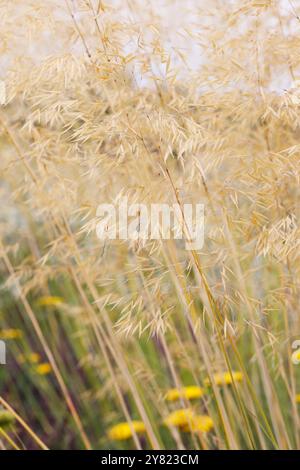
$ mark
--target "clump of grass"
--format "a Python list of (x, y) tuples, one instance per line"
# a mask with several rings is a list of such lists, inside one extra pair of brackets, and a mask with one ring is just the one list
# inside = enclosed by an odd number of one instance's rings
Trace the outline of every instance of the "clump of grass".
[[(95, 1), (15, 1), (1, 6), (4, 11), (2, 69), (0, 92), (1, 166), (0, 197), (4, 209), (0, 218), (1, 293), (0, 306), (0, 339), (7, 341), (8, 365), (0, 367), (0, 405), (14, 417), (13, 429), (0, 427), (1, 448), (18, 448), (19, 436), (26, 448), (72, 448), (237, 449), (299, 449), (299, 372), (292, 341), (300, 338), (299, 303), (299, 124), (299, 15), (293, 2), (239, 0), (227, 2), (189, 2), (189, 6), (157, 2), (157, 9), (138, 0), (123, 3)], [(188, 251), (180, 240), (99, 241), (96, 234), (97, 208), (100, 203), (117, 203), (123, 195), (132, 203), (205, 203), (205, 243), (202, 250)]]

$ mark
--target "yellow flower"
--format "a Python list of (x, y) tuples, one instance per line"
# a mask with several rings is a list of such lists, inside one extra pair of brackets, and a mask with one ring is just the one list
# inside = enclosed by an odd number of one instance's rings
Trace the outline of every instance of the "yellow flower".
[(182, 431), (187, 432), (200, 432), (204, 433), (208, 432), (213, 428), (214, 424), (212, 419), (207, 415), (197, 415), (193, 417), (192, 416), (191, 422), (186, 425), (182, 427)]
[(63, 303), (63, 298), (56, 296), (42, 296), (44, 297), (40, 297), (37, 302), (37, 305), (42, 306), (57, 306)]
[(132, 437), (133, 434), (132, 429), (138, 434), (146, 433), (146, 429), (144, 423), (140, 421), (132, 421), (130, 427), (129, 423), (125, 422), (120, 423), (111, 427), (108, 431), (108, 437), (112, 440), (126, 440)]
[(0, 332), (0, 338), (6, 340), (14, 339), (18, 339), (22, 337), (22, 331), (19, 329), (5, 329)]
[(295, 398), (296, 402), (296, 403), (300, 403), (300, 394), (297, 394)]
[[(243, 376), (242, 372), (232, 371), (232, 378), (230, 373), (229, 372), (219, 373), (213, 375), (213, 380), (215, 384), (219, 386), (232, 384), (232, 383), (234, 379), (234, 382), (240, 382), (243, 380)], [(206, 386), (210, 386), (211, 384), (209, 378), (207, 378), (203, 381)], [(233, 380), (232, 379), (233, 376)]]
[(167, 416), (164, 420), (164, 424), (168, 426), (181, 427), (188, 425), (191, 421), (194, 415), (192, 410), (189, 408), (185, 408), (187, 409), (179, 409), (174, 411)]
[(166, 397), (165, 397), (167, 401), (175, 401), (180, 399), (184, 399), (191, 400), (200, 398), (204, 395), (204, 391), (201, 387), (195, 386), (188, 386), (186, 387), (181, 388), (183, 389), (174, 388), (167, 391)]
[(40, 355), (37, 353), (30, 353), (28, 354), (21, 354), (18, 356), (18, 360), (20, 364), (23, 364), (28, 361), (29, 362), (33, 364), (37, 364), (41, 359)]
[(38, 363), (39, 361), (40, 363), (41, 358), (39, 354), (37, 353), (30, 353), (28, 356), (29, 363), (30, 362), (34, 364)]
[(49, 374), (52, 370), (51, 364), (49, 363), (42, 363), (38, 365), (37, 364), (35, 371), (40, 375), (45, 375)]

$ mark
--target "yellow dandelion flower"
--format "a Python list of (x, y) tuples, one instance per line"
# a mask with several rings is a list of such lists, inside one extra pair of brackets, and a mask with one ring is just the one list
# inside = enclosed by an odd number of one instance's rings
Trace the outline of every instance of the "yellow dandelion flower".
[(42, 363), (38, 365), (37, 365), (35, 369), (38, 374), (41, 375), (46, 375), (52, 372), (52, 368), (50, 363)]
[(132, 421), (130, 427), (129, 423), (125, 422), (120, 423), (111, 427), (108, 431), (108, 437), (112, 440), (126, 440), (132, 437), (133, 433), (132, 428), (138, 434), (142, 434), (146, 432), (146, 429), (144, 423), (140, 421)]
[(201, 387), (197, 386), (186, 386), (188, 387), (184, 387), (181, 389), (175, 388), (168, 390), (168, 391), (165, 398), (167, 401), (175, 401), (180, 399), (184, 399), (191, 400), (200, 398), (204, 395), (204, 391)]
[[(232, 377), (229, 372), (219, 373), (213, 375), (214, 383), (219, 386), (232, 384), (233, 380), (235, 381), (233, 382), (240, 382), (243, 380), (243, 376), (242, 372), (234, 371), (232, 371)], [(204, 379), (204, 383), (207, 387), (211, 385), (209, 378)]]
[(42, 296), (44, 297), (40, 297), (37, 302), (37, 305), (42, 306), (57, 306), (63, 303), (63, 298), (56, 296)]
[(0, 332), (0, 338), (6, 340), (14, 339), (18, 339), (22, 337), (23, 334), (21, 330), (19, 329), (5, 329)]
[(164, 419), (164, 423), (166, 426), (183, 427), (189, 424), (194, 415), (192, 410), (189, 408), (185, 408), (187, 409), (179, 409), (172, 412)]
[(295, 398), (296, 403), (300, 403), (300, 394), (297, 394)]
[(18, 357), (18, 361), (20, 364), (24, 364), (26, 362), (33, 363), (31, 364), (36, 364), (40, 362), (41, 358), (39, 354), (37, 353), (31, 353), (27, 354), (20, 354)]
[(36, 364), (40, 362), (41, 358), (39, 354), (37, 353), (30, 353), (28, 356), (28, 361), (33, 364)]
[(214, 425), (213, 421), (210, 416), (206, 415), (197, 415), (193, 417), (192, 416), (191, 422), (186, 425), (182, 427), (182, 431), (187, 432), (200, 432), (204, 433), (208, 432), (212, 429)]

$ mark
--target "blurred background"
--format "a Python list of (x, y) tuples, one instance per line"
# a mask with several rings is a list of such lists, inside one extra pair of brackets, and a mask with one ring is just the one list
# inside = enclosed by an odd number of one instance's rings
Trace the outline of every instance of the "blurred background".
[[(299, 305), (299, 208), (300, 0), (146, 1), (13, 0), (0, 2), (0, 205), (0, 339), (6, 343), (7, 365), (0, 365), (0, 444), (2, 449), (81, 449), (85, 448), (148, 449), (299, 449), (299, 348), (295, 342), (300, 338)], [(187, 251), (183, 240), (152, 241), (98, 240), (96, 233), (98, 204), (116, 204), (125, 196), (133, 203), (203, 203), (205, 207), (205, 245), (200, 251)]]

